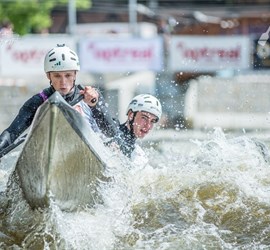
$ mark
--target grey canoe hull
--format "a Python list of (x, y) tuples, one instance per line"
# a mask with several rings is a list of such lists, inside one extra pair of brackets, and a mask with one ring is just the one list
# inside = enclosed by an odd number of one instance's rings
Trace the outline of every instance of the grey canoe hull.
[(27, 138), (17, 162), (16, 167), (20, 180), (21, 187), (23, 191), (25, 198), (32, 208), (43, 207), (49, 206), (52, 200), (63, 210), (73, 210), (82, 206), (91, 206), (100, 201), (97, 189), (100, 179), (104, 179), (103, 173), (105, 164), (102, 160), (99, 153), (92, 147), (92, 142), (97, 140), (97, 136), (91, 129), (86, 120), (76, 111), (64, 101), (60, 94), (56, 92), (39, 108), (36, 114)]

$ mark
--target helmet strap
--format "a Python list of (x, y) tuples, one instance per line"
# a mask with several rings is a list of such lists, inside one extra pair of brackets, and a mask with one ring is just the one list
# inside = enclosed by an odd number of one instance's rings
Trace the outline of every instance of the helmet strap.
[(49, 79), (49, 83), (51, 87), (55, 90), (53, 86), (50, 74), (50, 72), (45, 73), (47, 74), (47, 78)]
[(133, 114), (133, 116), (131, 120), (129, 118), (128, 122), (130, 129), (131, 135), (135, 137), (134, 130), (134, 123), (135, 117), (137, 113), (138, 112), (133, 112), (131, 109), (131, 111)]
[(54, 92), (55, 90), (55, 89), (53, 85), (52, 86), (52, 81), (50, 79), (50, 86), (53, 90)]
[(53, 85), (51, 79), (49, 83), (51, 88), (55, 91), (55, 89)]

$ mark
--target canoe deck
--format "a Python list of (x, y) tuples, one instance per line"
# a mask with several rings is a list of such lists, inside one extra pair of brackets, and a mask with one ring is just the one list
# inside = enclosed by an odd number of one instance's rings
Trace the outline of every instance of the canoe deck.
[(26, 199), (32, 208), (43, 207), (49, 206), (52, 199), (62, 210), (73, 210), (83, 206), (91, 206), (100, 201), (100, 199), (97, 188), (100, 180), (104, 179), (103, 172), (106, 164), (101, 158), (100, 148), (95, 149), (93, 145), (97, 143), (99, 138), (92, 130), (86, 120), (76, 111), (64, 101), (60, 94), (56, 92), (38, 109), (26, 140), (19, 157), (16, 166), (16, 170), (19, 175), (22, 190)]

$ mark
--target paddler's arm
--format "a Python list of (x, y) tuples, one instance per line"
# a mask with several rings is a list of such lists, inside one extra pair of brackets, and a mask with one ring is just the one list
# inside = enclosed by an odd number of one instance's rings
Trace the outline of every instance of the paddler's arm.
[[(95, 91), (92, 90), (88, 92), (87, 101), (88, 99), (88, 104), (92, 112), (92, 115), (96, 122), (101, 132), (107, 137), (111, 138), (113, 138), (105, 143), (105, 144), (110, 145), (108, 144), (115, 143), (119, 145), (120, 149), (123, 153), (129, 157), (134, 149), (134, 145), (133, 144), (129, 144), (127, 140), (124, 140), (125, 136), (123, 132), (120, 128), (120, 124), (118, 120), (112, 118), (107, 107), (108, 106), (99, 90), (95, 89), (93, 90)], [(95, 103), (90, 100), (94, 98), (95, 98)]]
[(35, 95), (25, 102), (21, 108), (20, 109), (18, 114), (8, 128), (4, 130), (0, 136), (0, 150), (4, 149), (16, 140), (31, 124), (37, 109), (43, 102), (43, 100), (37, 95)]
[(102, 94), (101, 93), (97, 88), (92, 88), (94, 87), (86, 86), (81, 92), (84, 96), (84, 102), (86, 102), (90, 108), (92, 112), (93, 117), (95, 120), (101, 132), (107, 137), (113, 137), (118, 133), (117, 131), (119, 124), (119, 122), (112, 119)]

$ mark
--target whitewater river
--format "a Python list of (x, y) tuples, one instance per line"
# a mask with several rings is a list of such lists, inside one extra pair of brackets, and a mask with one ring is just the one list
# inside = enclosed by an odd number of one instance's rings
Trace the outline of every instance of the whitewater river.
[(256, 146), (251, 137), (264, 141), (268, 147), (269, 133), (251, 134), (241, 133), (237, 135), (225, 134), (218, 129), (206, 134), (185, 132), (181, 131), (163, 131), (152, 137), (150, 142), (143, 144), (149, 157), (149, 165), (122, 166), (109, 170), (107, 174), (112, 177), (111, 182), (100, 183), (100, 192), (103, 199), (103, 203), (90, 208), (73, 213), (62, 212), (54, 205), (45, 210), (31, 210), (23, 199), (15, 175), (8, 181), (13, 169), (12, 165), (16, 158), (16, 152), (1, 161), (0, 178), (1, 191), (0, 198), (0, 213), (1, 218), (0, 231), (1, 249), (55, 249), (124, 250), (145, 249), (149, 250), (186, 249), (270, 249), (270, 163), (267, 149)]

